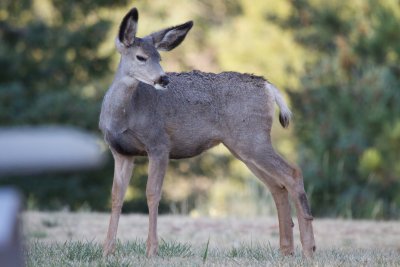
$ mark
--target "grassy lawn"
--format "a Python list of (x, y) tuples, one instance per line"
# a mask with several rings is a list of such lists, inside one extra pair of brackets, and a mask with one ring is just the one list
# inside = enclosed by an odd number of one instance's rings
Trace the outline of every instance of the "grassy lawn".
[(314, 260), (310, 261), (303, 259), (301, 255), (297, 226), (294, 228), (296, 253), (293, 257), (281, 257), (278, 250), (279, 237), (276, 218), (192, 218), (185, 216), (160, 216), (159, 223), (160, 248), (159, 256), (149, 259), (145, 257), (145, 237), (147, 233), (147, 215), (123, 215), (118, 235), (119, 241), (115, 255), (103, 259), (101, 245), (108, 224), (108, 214), (90, 213), (50, 213), (28, 212), (23, 215), (24, 230), (27, 246), (27, 266), (34, 266), (227, 266), (400, 266), (400, 222), (384, 222), (337, 220), (316, 219), (314, 225), (317, 250)]
[(319, 266), (400, 266), (400, 258), (399, 251), (394, 250), (362, 249), (325, 249), (317, 252), (314, 260), (310, 261), (302, 258), (299, 249), (293, 257), (281, 257), (276, 248), (268, 244), (241, 244), (237, 246), (233, 246), (229, 249), (207, 249), (207, 243), (202, 247), (193, 247), (187, 243), (161, 241), (159, 256), (149, 259), (145, 257), (145, 241), (137, 241), (119, 243), (115, 255), (106, 259), (102, 259), (102, 252), (100, 244), (96, 242), (69, 241), (64, 243), (47, 244), (39, 241), (29, 242), (27, 262), (29, 266), (204, 266)]

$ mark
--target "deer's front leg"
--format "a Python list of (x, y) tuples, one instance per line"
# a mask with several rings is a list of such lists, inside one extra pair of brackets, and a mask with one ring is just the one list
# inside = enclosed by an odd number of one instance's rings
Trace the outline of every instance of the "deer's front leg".
[(149, 212), (149, 230), (148, 234), (146, 255), (149, 257), (156, 255), (158, 252), (157, 222), (158, 210), (159, 203), (161, 196), (162, 186), (165, 174), (169, 159), (169, 156), (167, 152), (162, 152), (159, 151), (155, 152), (149, 153), (149, 164), (148, 179), (146, 189), (146, 193), (147, 201)]
[(120, 215), (126, 190), (129, 184), (133, 169), (134, 165), (134, 161), (133, 157), (129, 157), (121, 155), (113, 151), (114, 161), (114, 176), (112, 190), (112, 208), (108, 231), (106, 239), (104, 243), (103, 251), (103, 255), (106, 256), (114, 252), (115, 248), (115, 244), (118, 225)]

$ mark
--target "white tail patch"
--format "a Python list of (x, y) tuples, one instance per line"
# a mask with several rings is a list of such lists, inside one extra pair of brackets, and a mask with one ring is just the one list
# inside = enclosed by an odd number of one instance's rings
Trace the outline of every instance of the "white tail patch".
[(266, 81), (265, 85), (267, 90), (269, 90), (273, 93), (275, 100), (275, 101), (279, 108), (280, 109), (279, 120), (281, 124), (284, 128), (288, 127), (292, 114), (286, 103), (283, 98), (282, 95), (278, 89), (273, 85)]

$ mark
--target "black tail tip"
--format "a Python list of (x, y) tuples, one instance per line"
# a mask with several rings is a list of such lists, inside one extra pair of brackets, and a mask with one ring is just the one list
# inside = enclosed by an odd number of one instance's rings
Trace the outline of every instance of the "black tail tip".
[(279, 121), (282, 126), (282, 127), (287, 128), (289, 126), (289, 122), (290, 120), (289, 116), (285, 115), (284, 116), (281, 112), (279, 115)]

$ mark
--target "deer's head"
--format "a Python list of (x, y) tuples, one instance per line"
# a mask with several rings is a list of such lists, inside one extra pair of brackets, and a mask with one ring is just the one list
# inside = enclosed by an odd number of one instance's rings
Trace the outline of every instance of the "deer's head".
[(193, 25), (192, 20), (177, 26), (170, 27), (156, 32), (142, 38), (136, 36), (138, 20), (138, 12), (136, 8), (132, 8), (125, 16), (120, 24), (119, 33), (116, 39), (116, 47), (121, 55), (120, 70), (123, 74), (140, 81), (153, 86), (158, 89), (163, 89), (168, 85), (169, 80), (162, 68), (160, 64), (161, 58), (158, 51), (170, 51), (179, 45), (184, 39), (186, 35)]

